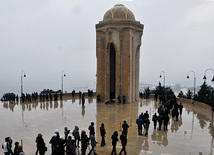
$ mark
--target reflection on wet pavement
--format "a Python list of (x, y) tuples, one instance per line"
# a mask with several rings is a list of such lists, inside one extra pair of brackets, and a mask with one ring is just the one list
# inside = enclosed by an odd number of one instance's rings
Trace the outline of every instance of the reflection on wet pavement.
[[(35, 154), (36, 148), (35, 139), (38, 133), (42, 133), (46, 144), (48, 147), (47, 155), (51, 153), (49, 142), (55, 130), (58, 129), (61, 136), (63, 136), (64, 127), (73, 130), (75, 125), (79, 126), (80, 130), (85, 130), (87, 134), (89, 134), (88, 127), (92, 121), (95, 123), (97, 146), (97, 153), (102, 155), (109, 154), (112, 152), (111, 137), (114, 131), (118, 131), (119, 135), (123, 132), (121, 126), (124, 120), (129, 124), (128, 134), (127, 153), (132, 155), (145, 154), (163, 155), (180, 154), (212, 154), (213, 150), (213, 127), (210, 114), (205, 112), (201, 108), (191, 104), (183, 103), (184, 107), (182, 116), (180, 116), (178, 121), (173, 120), (170, 114), (170, 119), (167, 131), (163, 131), (163, 126), (161, 131), (154, 129), (153, 123), (151, 118), (158, 108), (159, 104), (150, 99), (142, 100), (138, 103), (117, 104), (117, 103), (108, 104), (100, 103), (96, 103), (96, 99), (90, 98), (86, 100), (85, 107), (82, 107), (81, 102), (78, 98), (73, 98), (62, 101), (50, 102), (20, 103), (11, 104), (7, 103), (1, 103), (0, 108), (0, 114), (1, 132), (0, 137), (2, 144), (5, 137), (10, 136), (13, 140), (13, 142), (23, 140), (23, 147), (27, 155), (31, 155)], [(138, 136), (136, 121), (140, 113), (148, 110), (150, 122), (149, 133), (148, 137), (142, 136)], [(106, 135), (106, 146), (102, 147), (100, 145), (101, 141), (100, 130), (101, 123), (105, 123)], [(120, 140), (117, 145), (117, 154), (122, 149)], [(2, 149), (0, 149), (0, 154), (3, 154)], [(81, 152), (79, 148), (78, 152)]]

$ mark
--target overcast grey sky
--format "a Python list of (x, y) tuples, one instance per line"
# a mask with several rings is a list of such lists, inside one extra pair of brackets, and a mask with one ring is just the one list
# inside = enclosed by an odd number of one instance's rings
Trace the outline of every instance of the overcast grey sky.
[[(159, 76), (161, 71), (164, 71), (166, 75), (166, 85), (170, 84), (193, 85), (193, 74), (190, 74), (190, 80), (186, 79), (187, 71), (192, 70), (196, 71), (197, 85), (202, 85), (204, 71), (209, 68), (214, 69), (214, 0), (132, 0), (123, 1), (115, 0), (36, 0), (32, 1), (26, 0), (0, 0), (0, 83), (0, 93), (13, 92), (20, 93), (21, 75), (21, 70), (24, 70), (27, 76), (24, 80), (24, 92), (32, 93), (34, 91), (40, 91), (46, 88), (57, 90), (61, 88), (61, 82), (62, 70), (68, 75), (64, 79), (64, 90), (71, 91), (74, 87), (85, 86), (95, 88), (96, 76), (96, 37), (95, 24), (102, 20), (104, 13), (118, 3), (122, 3), (134, 13), (136, 20), (144, 24), (144, 33), (142, 37), (141, 53), (140, 82), (154, 84), (164, 81)], [(207, 74), (208, 82), (212, 79), (214, 73), (208, 70)]]

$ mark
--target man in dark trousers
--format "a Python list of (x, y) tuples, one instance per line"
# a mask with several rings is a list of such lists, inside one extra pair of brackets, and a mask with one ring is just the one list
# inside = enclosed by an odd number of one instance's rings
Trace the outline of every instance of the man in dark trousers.
[(145, 118), (144, 121), (144, 125), (146, 130), (145, 135), (146, 137), (148, 135), (148, 131), (150, 123), (150, 120), (147, 118)]
[(112, 136), (111, 135), (113, 149), (112, 150), (111, 155), (117, 155), (116, 152), (116, 147), (118, 139), (118, 133), (119, 132), (115, 131)]
[(158, 116), (159, 127), (159, 131), (161, 131), (162, 122), (162, 118), (163, 119), (161, 115)]
[(167, 129), (168, 124), (169, 120), (169, 118), (168, 114), (164, 114), (164, 118), (163, 116), (164, 122), (164, 131), (168, 130)]
[(102, 138), (101, 142), (101, 146), (105, 146), (106, 145), (105, 140), (105, 136), (106, 132), (104, 126), (104, 124), (102, 122), (100, 129), (100, 134)]
[(181, 117), (182, 113), (183, 106), (181, 102), (179, 106), (180, 115)]
[(155, 114), (157, 113), (155, 113), (152, 118), (152, 120), (154, 124), (154, 129), (156, 129), (158, 118), (159, 117)]
[(129, 126), (124, 119), (124, 122), (122, 126), (124, 134), (127, 135)]
[(136, 123), (138, 126), (138, 135), (142, 135), (142, 126), (144, 122), (143, 121), (141, 118), (141, 114), (137, 120), (136, 119)]
[(121, 135), (120, 136), (120, 137), (122, 148), (119, 154), (120, 155), (121, 155), (124, 150), (124, 154), (127, 154), (126, 150), (125, 146), (126, 148), (127, 141), (127, 137), (125, 133), (124, 134), (124, 130)]
[(88, 133), (91, 135), (95, 135), (94, 122), (91, 122), (91, 124), (88, 129), (89, 129), (90, 132)]

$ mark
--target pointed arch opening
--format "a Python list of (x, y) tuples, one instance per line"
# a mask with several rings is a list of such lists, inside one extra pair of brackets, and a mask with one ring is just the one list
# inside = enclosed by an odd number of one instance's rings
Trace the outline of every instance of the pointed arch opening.
[(112, 42), (110, 45), (110, 53), (109, 51), (110, 57), (109, 56), (110, 60), (110, 68), (109, 66), (110, 72), (110, 99), (115, 99), (115, 89), (116, 85), (115, 87), (116, 83), (115, 85), (116, 81), (116, 55), (115, 48)]

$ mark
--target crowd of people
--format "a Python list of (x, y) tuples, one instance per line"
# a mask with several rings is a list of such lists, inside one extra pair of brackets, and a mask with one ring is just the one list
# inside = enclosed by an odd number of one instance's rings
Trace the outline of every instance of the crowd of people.
[[(157, 128), (157, 124), (158, 122), (158, 129), (160, 132), (163, 124), (163, 130), (166, 131), (168, 126), (169, 120), (170, 119), (169, 116), (171, 114), (172, 119), (176, 121), (178, 121), (178, 117), (182, 115), (183, 107), (182, 103), (178, 104), (176, 100), (168, 100), (164, 102), (163, 103), (163, 104), (159, 106), (158, 111), (158, 116), (157, 113), (154, 113), (153, 117), (152, 115), (152, 120), (154, 125), (154, 129), (156, 129)], [(142, 135), (143, 128), (143, 126), (145, 130), (145, 134), (143, 135), (147, 136), (148, 134), (149, 127), (150, 123), (148, 111), (147, 110), (144, 114), (143, 112), (138, 116), (140, 117), (136, 119), (136, 123), (138, 127), (138, 135)]]
[[(98, 142), (96, 141), (94, 124), (92, 121), (90, 125), (88, 128), (89, 132), (89, 136), (87, 136), (86, 131), (82, 130), (80, 135), (79, 127), (75, 126), (74, 130), (69, 130), (66, 126), (64, 129), (64, 136), (60, 136), (58, 129), (56, 129), (54, 133), (49, 142), (51, 145), (51, 155), (76, 155), (77, 153), (76, 148), (80, 148), (80, 144), (81, 142), (81, 154), (84, 155), (86, 154), (86, 151), (89, 145), (91, 145), (91, 148), (87, 155), (89, 155), (93, 152), (96, 155), (96, 146)], [(13, 151), (12, 148), (12, 139), (9, 137), (5, 137), (5, 141), (2, 145), (2, 149), (4, 150), (4, 154), (7, 155), (25, 155), (25, 154), (22, 148), (22, 145), (19, 145), (19, 142), (15, 142), (15, 146)], [(47, 148), (46, 144), (41, 133), (39, 133), (36, 138), (35, 140), (36, 144), (36, 150), (35, 155), (45, 155)], [(123, 130), (121, 135), (120, 136), (120, 137), (122, 148), (119, 154), (121, 155), (122, 153), (127, 154), (126, 150), (127, 138), (128, 131), (129, 125), (128, 125), (125, 120), (122, 126)], [(111, 137), (112, 141), (112, 146), (113, 146), (112, 150), (111, 155), (116, 155), (116, 146), (118, 141), (119, 141), (118, 137), (118, 133), (116, 130)], [(102, 123), (100, 127), (101, 144), (100, 146), (102, 147), (106, 145), (105, 140), (106, 133), (104, 125), (104, 123)]]
[[(86, 131), (82, 130), (80, 134), (79, 126), (75, 126), (74, 130), (69, 130), (66, 126), (64, 129), (64, 136), (60, 138), (59, 130), (58, 132), (57, 128), (49, 142), (51, 145), (51, 151), (52, 155), (76, 155), (76, 148), (79, 148), (81, 145), (81, 154), (85, 155), (89, 144), (91, 148), (88, 154), (89, 155), (92, 153), (96, 154), (96, 148), (97, 142), (95, 136), (95, 131), (94, 124), (92, 121), (91, 124), (88, 128), (89, 132), (89, 136), (87, 136)], [(167, 129), (170, 113), (173, 120), (178, 121), (178, 115), (182, 115), (182, 111), (183, 107), (182, 103), (178, 104), (176, 100), (173, 99), (165, 100), (162, 98), (158, 100), (162, 102), (159, 107), (157, 111), (152, 117), (152, 121), (154, 125), (154, 129), (156, 130), (156, 128), (161, 131), (163, 124), (163, 130), (166, 131)], [(122, 148), (119, 154), (121, 155), (122, 153), (127, 154), (126, 150), (128, 130), (129, 126), (125, 120), (122, 125), (123, 131), (119, 138), (118, 131), (114, 131), (111, 137), (112, 143), (112, 148), (111, 155), (117, 155), (116, 149), (117, 143), (120, 138)], [(148, 136), (149, 127), (150, 123), (149, 114), (147, 110), (144, 114), (143, 111), (136, 120), (136, 122), (138, 129), (138, 135), (140, 136), (145, 135), (143, 136)], [(16, 141), (15, 144), (14, 150), (12, 150), (12, 139), (6, 136), (5, 141), (2, 145), (5, 155), (25, 155), (21, 145)], [(36, 145), (37, 149), (35, 154), (43, 155), (47, 152), (47, 147), (45, 143), (41, 133), (40, 132), (36, 138)], [(100, 127), (101, 144), (100, 146), (102, 147), (106, 145), (105, 141), (106, 131), (103, 122)], [(82, 100), (82, 104), (84, 107), (84, 100), (85, 95), (79, 92), (79, 96)], [(38, 98), (39, 95), (34, 94), (32, 97)], [(49, 97), (44, 99), (51, 99), (50, 94)], [(122, 102), (119, 99), (118, 102)], [(157, 128), (157, 122), (159, 127)], [(144, 127), (144, 133), (142, 132)], [(155, 98), (156, 101), (156, 95)]]
[(15, 146), (13, 151), (12, 149), (12, 145), (13, 141), (12, 141), (11, 137), (7, 137), (6, 136), (5, 141), (2, 145), (2, 149), (4, 150), (4, 154), (7, 155), (25, 155), (25, 154), (22, 148), (22, 145), (19, 144), (19, 142), (15, 142)]

